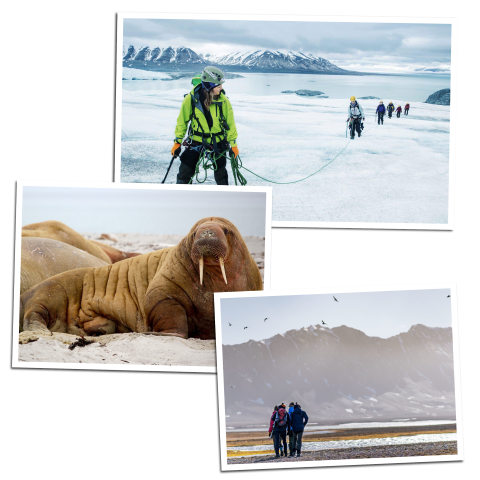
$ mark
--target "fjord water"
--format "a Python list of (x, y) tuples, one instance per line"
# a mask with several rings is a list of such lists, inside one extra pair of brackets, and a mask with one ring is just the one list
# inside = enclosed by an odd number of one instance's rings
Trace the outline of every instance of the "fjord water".
[[(401, 99), (405, 102), (424, 102), (432, 93), (445, 88), (450, 88), (450, 75), (367, 75), (363, 76), (343, 75), (288, 74), (274, 73), (248, 73), (240, 72), (243, 78), (227, 79), (225, 86), (227, 94), (243, 94), (255, 96), (277, 95), (286, 90), (298, 90), (303, 89), (320, 91), (332, 99), (347, 99), (353, 95), (357, 97), (374, 96), (386, 101)], [(139, 91), (143, 90), (164, 92), (177, 89), (184, 89), (186, 93), (191, 87), (190, 78), (168, 81), (160, 80), (168, 77), (164, 72), (146, 72), (142, 76), (142, 71), (135, 69), (123, 68), (123, 78), (129, 78), (121, 83), (124, 90)], [(132, 77), (139, 78), (158, 78), (159, 80), (131, 80)]]

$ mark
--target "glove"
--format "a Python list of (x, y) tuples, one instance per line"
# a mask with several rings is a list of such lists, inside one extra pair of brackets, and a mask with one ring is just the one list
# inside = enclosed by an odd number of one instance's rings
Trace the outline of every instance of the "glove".
[(180, 150), (181, 144), (177, 143), (174, 143), (174, 145), (171, 150), (171, 154), (176, 157), (180, 154)]
[(234, 154), (235, 158), (239, 155), (239, 151), (238, 147), (234, 146), (236, 147), (232, 147), (232, 150)]

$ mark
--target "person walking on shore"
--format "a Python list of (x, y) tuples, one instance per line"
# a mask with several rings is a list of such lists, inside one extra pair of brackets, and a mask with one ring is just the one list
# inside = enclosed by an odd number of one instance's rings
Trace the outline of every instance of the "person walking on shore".
[(365, 116), (362, 107), (358, 103), (355, 96), (350, 97), (350, 103), (348, 109), (348, 118), (347, 122), (349, 122), (350, 134), (350, 138), (353, 139), (355, 138), (355, 131), (357, 131), (358, 137), (361, 138), (361, 122), (365, 120)]
[(273, 414), (271, 418), (274, 422), (273, 427), (273, 433), (275, 436), (275, 458), (280, 458), (279, 450), (281, 442), (283, 441), (283, 446), (285, 457), (288, 453), (286, 438), (286, 432), (288, 427), (290, 423), (290, 419), (284, 403), (278, 406), (278, 411)]
[(402, 112), (402, 108), (399, 104), (396, 110), (397, 118), (400, 118)]
[(288, 428), (289, 446), (290, 456), (293, 457), (294, 455), (293, 443), (294, 435), (291, 422), (293, 410), (294, 410), (294, 401), (289, 404), (288, 414), (290, 418), (290, 424)]
[(269, 432), (268, 430), (269, 435), (273, 440), (274, 449), (276, 450), (276, 446), (275, 437), (273, 433), (274, 424), (274, 420), (273, 419), (275, 415), (278, 410), (278, 406), (275, 406), (273, 411), (272, 414), (270, 421)]
[(409, 103), (406, 103), (405, 107), (404, 108), (404, 115), (407, 116), (408, 116), (409, 111), (410, 107)]
[[(214, 167), (214, 177), (217, 185), (228, 185), (228, 174), (226, 169), (227, 155), (231, 150), (236, 158), (239, 152), (236, 140), (238, 136), (231, 103), (224, 93), (223, 86), (225, 79), (225, 75), (219, 68), (212, 66), (206, 66), (201, 75), (201, 80), (183, 100), (175, 131), (175, 138), (171, 153), (173, 157), (180, 156), (180, 165), (177, 177), (177, 184), (189, 184), (195, 174), (197, 164), (201, 155), (206, 153), (210, 158)], [(185, 148), (181, 156), (180, 154), (182, 144)], [(187, 139), (183, 139), (187, 133)]]
[(294, 434), (294, 441), (293, 445), (294, 453), (297, 457), (301, 457), (302, 439), (304, 429), (308, 422), (308, 415), (301, 409), (301, 405), (295, 404), (291, 419), (292, 427)]
[(378, 115), (378, 125), (380, 125), (380, 121), (383, 126), (383, 119), (386, 112), (385, 105), (384, 107), (383, 101), (380, 101), (379, 105), (377, 107), (376, 112)]
[(395, 108), (393, 102), (390, 102), (387, 107), (388, 114), (388, 118), (392, 118), (393, 110), (394, 112)]

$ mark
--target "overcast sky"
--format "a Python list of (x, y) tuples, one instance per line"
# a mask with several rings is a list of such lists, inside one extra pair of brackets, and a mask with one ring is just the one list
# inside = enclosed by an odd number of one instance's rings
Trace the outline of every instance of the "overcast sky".
[(105, 188), (26, 186), (23, 191), (22, 225), (50, 220), (57, 220), (82, 233), (122, 233), (186, 235), (197, 221), (208, 216), (217, 216), (225, 218), (235, 224), (243, 236), (265, 236), (266, 220), (266, 193), (232, 191), (228, 192), (201, 190), (141, 189)]
[(447, 298), (451, 291), (445, 289), (415, 290), (383, 292), (340, 293), (334, 294), (338, 302), (333, 301), (333, 294), (271, 296), (221, 299), (222, 344), (237, 344), (249, 341), (266, 339), (289, 330), (321, 324), (322, 320), (331, 328), (343, 325), (359, 330), (370, 336), (388, 338), (402, 332), (407, 332), (412, 325), (421, 324), (432, 327), (450, 327), (452, 322), (451, 317), (451, 298)]
[(439, 24), (414, 24), (308, 22), (210, 20), (179, 20), (125, 19), (124, 24), (124, 46), (176, 47), (186, 46), (198, 53), (220, 55), (238, 51), (245, 51), (259, 49), (298, 51), (318, 55), (341, 67), (354, 70), (373, 71), (410, 71), (422, 67), (449, 67), (451, 59), (451, 26)]

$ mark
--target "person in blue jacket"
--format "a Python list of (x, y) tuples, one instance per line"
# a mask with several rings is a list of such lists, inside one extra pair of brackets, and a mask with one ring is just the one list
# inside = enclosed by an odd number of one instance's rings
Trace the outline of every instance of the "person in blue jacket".
[(301, 457), (302, 438), (304, 429), (308, 422), (308, 415), (301, 409), (301, 405), (295, 404), (293, 412), (291, 418), (292, 429), (294, 433), (294, 440), (293, 445), (294, 453), (297, 457)]
[(386, 109), (382, 101), (381, 100), (376, 110), (376, 112), (378, 115), (378, 125), (380, 125), (380, 121), (383, 126), (383, 118), (386, 112)]
[[(293, 445), (293, 441), (294, 435), (291, 423), (289, 424), (288, 430), (289, 444), (290, 456), (293, 457), (294, 455)], [(288, 413), (291, 419), (292, 414), (294, 409), (294, 402), (291, 402), (289, 405)]]
[(291, 421), (285, 405), (282, 403), (279, 407), (277, 412), (274, 412), (270, 420), (273, 421), (273, 433), (275, 437), (275, 458), (280, 458), (279, 452), (281, 440), (283, 440), (284, 453), (286, 458), (288, 452), (286, 438), (286, 433)]

